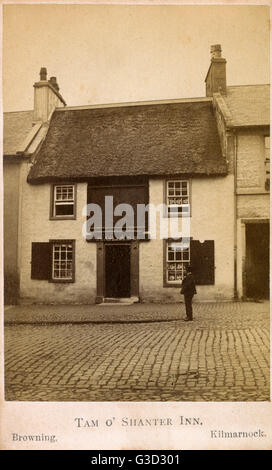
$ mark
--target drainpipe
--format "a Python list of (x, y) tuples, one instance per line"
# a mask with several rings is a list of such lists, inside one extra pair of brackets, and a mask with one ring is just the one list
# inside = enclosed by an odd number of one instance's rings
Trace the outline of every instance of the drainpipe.
[(234, 170), (234, 300), (238, 300), (237, 278), (237, 213), (238, 215), (237, 206), (237, 145), (238, 147), (237, 140), (237, 136), (235, 132), (234, 135), (234, 166), (233, 164)]

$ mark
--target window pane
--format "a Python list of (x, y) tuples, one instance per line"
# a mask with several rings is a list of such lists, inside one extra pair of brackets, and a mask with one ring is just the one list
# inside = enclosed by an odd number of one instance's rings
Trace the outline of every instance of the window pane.
[(175, 270), (175, 263), (168, 263), (168, 269), (171, 270)]
[(175, 272), (169, 271), (168, 274), (168, 280), (171, 281), (175, 281)]
[(176, 252), (176, 259), (177, 261), (181, 261), (182, 259), (182, 253), (180, 252)]
[(55, 212), (56, 216), (59, 216), (64, 215), (62, 216), (70, 215), (74, 215), (74, 205), (72, 204), (61, 204), (57, 203), (56, 206)]

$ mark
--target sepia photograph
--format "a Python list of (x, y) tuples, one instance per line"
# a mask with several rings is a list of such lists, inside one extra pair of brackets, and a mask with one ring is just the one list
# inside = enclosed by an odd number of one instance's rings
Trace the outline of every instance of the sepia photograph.
[[(144, 4), (64, 3), (27, 4), (6, 2), (2, 9), (3, 218), (3, 273), (4, 403), (17, 402), (142, 402), (167, 403), (270, 402), (270, 265), (269, 260), (270, 228), (270, 10), (267, 4), (227, 5)], [(122, 428), (171, 426), (173, 421), (153, 422), (156, 418), (139, 414), (121, 417)], [(74, 427), (95, 427), (95, 419), (75, 414)], [(199, 415), (182, 416), (179, 425), (202, 425)], [(216, 428), (210, 438), (224, 438), (223, 434)], [(13, 440), (18, 445), (19, 434)]]

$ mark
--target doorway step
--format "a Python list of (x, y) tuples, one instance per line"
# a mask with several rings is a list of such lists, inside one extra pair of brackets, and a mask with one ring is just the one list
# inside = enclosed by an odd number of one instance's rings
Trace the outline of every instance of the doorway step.
[(102, 303), (98, 304), (101, 305), (131, 305), (134, 303), (135, 303), (139, 302), (139, 298), (135, 296), (127, 298), (112, 298), (106, 297), (104, 298)]

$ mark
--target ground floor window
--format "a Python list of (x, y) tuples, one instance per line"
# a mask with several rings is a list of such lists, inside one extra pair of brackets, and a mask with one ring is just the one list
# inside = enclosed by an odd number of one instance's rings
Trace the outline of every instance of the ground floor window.
[(32, 245), (31, 268), (31, 279), (47, 280), (53, 282), (75, 282), (75, 240), (52, 240), (48, 242), (33, 242)]
[(181, 242), (173, 241), (167, 241), (167, 251), (166, 274), (167, 282), (172, 283), (181, 282), (184, 277), (184, 269), (186, 265), (189, 265), (190, 259), (190, 247), (185, 245)]
[(70, 243), (53, 243), (53, 253), (52, 274), (52, 280), (73, 280), (73, 244), (69, 242)]
[(202, 241), (191, 239), (189, 243), (184, 243), (180, 240), (175, 240), (169, 239), (164, 241), (164, 264), (163, 268), (164, 274), (164, 287), (178, 287), (180, 286), (185, 274), (185, 267), (189, 265), (191, 266), (195, 279), (197, 285), (211, 285), (215, 283), (215, 245), (213, 240), (208, 240)]

